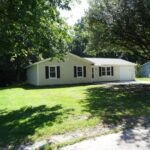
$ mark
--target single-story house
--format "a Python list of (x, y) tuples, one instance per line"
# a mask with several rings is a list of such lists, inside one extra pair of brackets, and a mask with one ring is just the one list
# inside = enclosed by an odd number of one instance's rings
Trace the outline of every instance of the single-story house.
[(105, 81), (130, 81), (135, 79), (135, 66), (136, 64), (130, 62), (122, 59), (102, 58), (83, 58), (70, 53), (68, 53), (65, 57), (63, 61), (58, 61), (57, 59), (53, 59), (49, 58), (32, 64), (26, 67), (27, 71), (27, 82), (30, 84), (38, 86), (49, 85), (73, 84), (84, 83), (89, 83)]
[(150, 61), (142, 65), (140, 71), (140, 75), (143, 77), (150, 77)]

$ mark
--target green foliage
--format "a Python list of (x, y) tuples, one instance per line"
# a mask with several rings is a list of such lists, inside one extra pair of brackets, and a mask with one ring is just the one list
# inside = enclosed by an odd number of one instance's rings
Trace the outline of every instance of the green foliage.
[(85, 50), (86, 50), (86, 48), (88, 41), (88, 31), (86, 29), (86, 18), (80, 18), (82, 19), (78, 21), (74, 26), (74, 35), (72, 37), (72, 41), (70, 45), (71, 52), (77, 55), (82, 56), (87, 56), (87, 54)]
[(60, 17), (57, 9), (58, 7), (64, 9), (69, 9), (69, 0), (31, 0), (0, 0), (0, 58), (0, 70), (15, 70), (16, 74), (24, 67), (31, 62), (35, 62), (35, 61), (39, 60), (41, 55), (45, 58), (51, 56), (56, 57), (54, 56), (61, 57), (68, 49), (67, 43), (70, 39), (67, 33), (67, 25), (62, 21)]
[(139, 63), (136, 67), (136, 73), (135, 71), (136, 77), (140, 77), (141, 75), (140, 71), (141, 69), (141, 65)]
[(90, 38), (89, 42), (90, 41), (88, 45), (89, 49), (93, 50), (97, 53), (100, 51), (115, 52), (116, 54), (117, 55), (121, 53), (126, 53), (131, 55), (135, 55), (142, 58), (143, 59), (149, 59), (150, 57), (150, 25), (149, 27), (150, 21), (150, 4), (148, 0), (121, 0), (123, 1), (114, 0), (108, 1), (110, 0), (93, 0), (95, 1), (91, 2), (91, 6), (87, 16), (88, 20), (90, 35), (89, 33)]

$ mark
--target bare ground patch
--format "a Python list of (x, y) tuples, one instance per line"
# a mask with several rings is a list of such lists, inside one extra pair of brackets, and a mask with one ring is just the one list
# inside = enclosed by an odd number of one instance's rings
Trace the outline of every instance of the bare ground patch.
[(128, 118), (122, 119), (122, 121), (117, 125), (111, 124), (113, 125), (101, 124), (100, 124), (92, 128), (87, 128), (83, 130), (78, 130), (66, 133), (67, 134), (54, 135), (49, 138), (48, 138), (44, 140), (33, 143), (29, 143), (25, 145), (22, 145), (17, 149), (21, 150), (25, 150), (40, 149), (45, 147), (49, 145), (49, 146), (52, 145), (57, 149), (56, 147), (59, 147), (70, 144), (70, 143), (72, 144), (85, 139), (96, 137), (102, 135), (111, 133), (116, 132), (121, 130), (125, 130), (128, 128), (134, 128), (140, 126), (147, 128), (149, 128), (150, 126), (150, 116), (146, 116), (144, 117), (140, 117)]

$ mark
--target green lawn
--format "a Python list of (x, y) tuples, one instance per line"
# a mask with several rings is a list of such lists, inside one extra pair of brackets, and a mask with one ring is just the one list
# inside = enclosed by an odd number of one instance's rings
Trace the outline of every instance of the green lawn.
[(149, 81), (150, 83), (150, 78), (136, 78), (137, 81)]
[(150, 86), (128, 85), (130, 86), (115, 86), (111, 87), (99, 85), (87, 85), (59, 87), (50, 87), (36, 88), (25, 85), (24, 86), (0, 88), (0, 147), (11, 145), (17, 145), (25, 142), (38, 140), (43, 138), (48, 137), (54, 134), (59, 134), (78, 129), (82, 129), (93, 126), (97, 124), (102, 122), (107, 124), (118, 123), (123, 119), (130, 117), (146, 115), (150, 115)]

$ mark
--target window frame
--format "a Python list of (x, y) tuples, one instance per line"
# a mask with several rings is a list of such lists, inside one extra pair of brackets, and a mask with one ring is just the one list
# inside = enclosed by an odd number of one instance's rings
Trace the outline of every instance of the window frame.
[[(101, 76), (102, 76), (106, 76), (106, 67), (101, 67)], [(104, 71), (103, 70), (104, 68)], [(104, 75), (103, 74), (104, 72)]]
[[(57, 66), (49, 66), (49, 79), (57, 79)], [(51, 71), (50, 70), (51, 67), (54, 67), (55, 69), (55, 77), (51, 77), (50, 74)]]
[[(112, 74), (111, 67), (106, 67), (106, 70), (107, 76), (111, 76)], [(109, 75), (108, 73), (109, 71)], [(109, 70), (108, 71), (108, 69), (109, 69)]]
[[(84, 76), (84, 70), (83, 66), (76, 66), (76, 77), (79, 78), (83, 78)], [(78, 76), (78, 67), (81, 67), (82, 71), (82, 76)]]
[[(111, 66), (105, 66), (101, 67), (101, 76), (105, 76), (109, 77), (112, 76), (112, 71)], [(105, 74), (106, 75), (103, 75), (103, 71)], [(103, 70), (104, 67), (104, 72)], [(109, 71), (108, 70), (109, 67)], [(109, 74), (107, 73), (109, 72)]]

